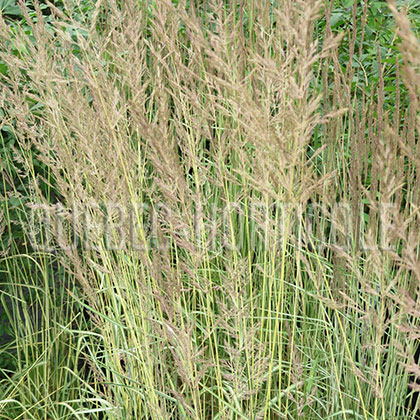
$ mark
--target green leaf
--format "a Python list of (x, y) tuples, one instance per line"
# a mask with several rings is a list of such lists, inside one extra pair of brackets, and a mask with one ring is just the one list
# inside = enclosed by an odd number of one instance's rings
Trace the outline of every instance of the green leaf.
[(6, 64), (4, 62), (0, 62), (0, 73), (2, 74), (6, 74), (8, 70), (8, 68)]
[(20, 199), (16, 197), (10, 197), (8, 200), (9, 205), (13, 207), (16, 207), (22, 204), (22, 203), (21, 199)]
[(14, 136), (14, 132), (12, 128), (8, 125), (4, 125), (1, 130), (4, 132), (8, 133)]
[(352, 7), (354, 2), (354, 0), (343, 0), (343, 7), (348, 8)]
[(332, 13), (330, 18), (330, 22), (331, 28), (335, 28), (336, 27), (340, 24), (344, 23), (343, 14), (341, 13)]
[(1, 11), (3, 15), (7, 15), (21, 17), (23, 16), (21, 11), (19, 7), (17, 5), (15, 0), (0, 0), (0, 11)]

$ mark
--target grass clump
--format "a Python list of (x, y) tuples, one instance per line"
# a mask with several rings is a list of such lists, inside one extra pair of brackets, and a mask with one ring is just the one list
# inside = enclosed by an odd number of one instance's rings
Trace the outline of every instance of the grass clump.
[[(0, 19), (1, 58), (9, 71), (2, 77), (4, 121), (15, 140), (2, 165), (4, 232), (11, 238), (4, 246), (1, 265), (7, 277), (2, 289), (14, 339), (4, 351), (14, 360), (13, 367), (1, 370), (0, 417), (19, 419), (354, 419), (417, 419), (416, 392), (419, 265), (418, 260), (418, 69), (419, 45), (406, 15), (391, 1), (403, 62), (396, 64), (395, 106), (388, 107), (381, 48), (377, 55), (378, 79), (359, 88), (352, 63), (362, 59), (364, 34), (367, 9), (354, 2), (352, 10), (353, 32), (347, 34), (348, 62), (344, 67), (338, 58), (343, 36), (333, 34), (330, 5), (318, 0), (270, 2), (98, 1), (79, 16), (69, 1), (61, 9), (50, 4), (48, 22), (35, 2), (36, 19), (27, 16), (32, 35)], [(317, 23), (325, 18), (322, 34)]]

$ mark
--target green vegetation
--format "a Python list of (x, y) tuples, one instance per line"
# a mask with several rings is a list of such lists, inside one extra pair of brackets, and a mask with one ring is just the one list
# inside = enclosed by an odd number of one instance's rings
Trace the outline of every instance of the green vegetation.
[(132, 0), (31, 2), (0, 1), (0, 111), (1, 199), (0, 292), (0, 419), (44, 420), (73, 419), (186, 419), (190, 420), (264, 419), (417, 419), (419, 339), (420, 233), (419, 125), (420, 73), (420, 1), (253, 1)]

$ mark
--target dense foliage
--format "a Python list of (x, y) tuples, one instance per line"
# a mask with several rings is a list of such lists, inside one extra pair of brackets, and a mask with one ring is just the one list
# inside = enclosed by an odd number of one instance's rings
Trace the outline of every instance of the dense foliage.
[(419, 292), (419, 190), (418, 119), (420, 87), (420, 1), (286, 0), (242, 1), (28, 1), (0, 0), (0, 125), (1, 155), (0, 336), (0, 419), (330, 419), (418, 419), (417, 401)]

